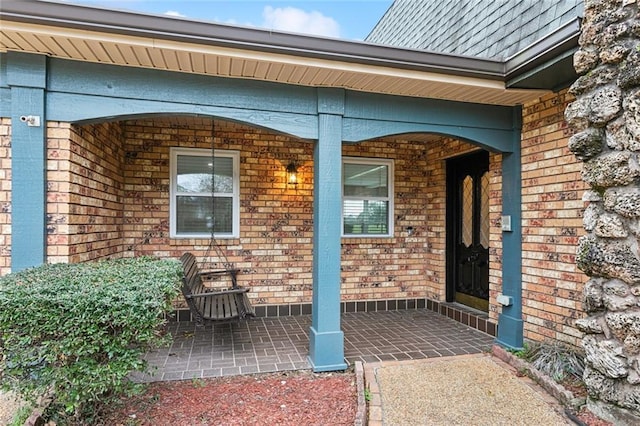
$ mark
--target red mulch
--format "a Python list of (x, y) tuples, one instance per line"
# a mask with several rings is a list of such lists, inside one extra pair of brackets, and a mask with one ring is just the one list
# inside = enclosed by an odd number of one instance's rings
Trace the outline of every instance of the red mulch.
[[(103, 412), (100, 423), (111, 426), (176, 425), (279, 425), (354, 425), (357, 408), (357, 394), (354, 374), (350, 372), (317, 374), (306, 371), (297, 371), (244, 376), (151, 383), (143, 394), (122, 400), (122, 404), (112, 406)], [(574, 414), (586, 426), (612, 426), (612, 424), (599, 418), (585, 408)], [(577, 395), (586, 391), (580, 384), (564, 383)]]
[[(613, 424), (598, 417), (585, 407), (583, 407), (580, 411), (574, 414), (581, 422), (588, 426), (613, 426)], [(561, 382), (562, 386), (569, 391), (576, 397), (587, 398), (587, 390), (584, 384), (581, 380), (567, 378)]]
[(579, 398), (587, 398), (587, 390), (585, 385), (583, 381), (572, 377), (565, 377), (565, 379), (559, 382), (565, 389), (572, 393), (574, 397)]
[(600, 418), (595, 415), (584, 406), (580, 412), (576, 414), (576, 417), (583, 423), (588, 426), (614, 426), (613, 424)]
[(294, 372), (168, 382), (151, 383), (143, 394), (123, 401), (123, 406), (113, 407), (102, 416), (104, 423), (111, 425), (353, 425), (357, 409), (357, 397), (355, 377), (352, 373), (327, 373), (317, 374), (299, 371)]

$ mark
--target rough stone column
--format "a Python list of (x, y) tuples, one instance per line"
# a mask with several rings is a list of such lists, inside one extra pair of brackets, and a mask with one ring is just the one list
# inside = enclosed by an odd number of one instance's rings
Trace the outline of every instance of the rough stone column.
[(565, 117), (575, 132), (569, 142), (569, 147), (579, 160), (584, 161), (582, 177), (592, 187), (584, 196), (589, 203), (584, 214), (584, 224), (587, 234), (579, 243), (577, 254), (578, 267), (591, 277), (584, 288), (584, 306), (588, 316), (578, 321), (576, 326), (584, 333), (583, 342), (587, 364), (584, 379), (588, 389), (590, 408), (603, 417), (620, 424), (640, 424), (640, 114), (640, 13), (637, 0), (586, 0), (579, 50), (574, 57), (575, 68), (581, 76), (570, 89), (577, 99), (566, 108)]

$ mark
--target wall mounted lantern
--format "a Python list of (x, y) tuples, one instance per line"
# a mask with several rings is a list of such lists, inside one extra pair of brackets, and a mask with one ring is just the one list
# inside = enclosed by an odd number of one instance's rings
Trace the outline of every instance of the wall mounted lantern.
[(297, 189), (298, 179), (298, 168), (294, 162), (290, 162), (286, 167), (286, 176), (287, 184), (288, 186), (292, 186)]

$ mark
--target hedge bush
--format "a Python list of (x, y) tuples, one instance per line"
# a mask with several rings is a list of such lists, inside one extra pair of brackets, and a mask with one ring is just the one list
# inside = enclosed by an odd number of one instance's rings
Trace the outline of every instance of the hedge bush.
[(81, 417), (82, 409), (110, 396), (119, 395), (132, 385), (126, 377), (133, 371), (146, 371), (147, 365), (141, 356), (149, 349), (165, 342), (168, 337), (161, 332), (161, 326), (179, 289), (181, 266), (177, 260), (161, 260), (148, 257), (141, 257), (76, 264), (45, 265), (0, 278), (0, 379), (3, 388), (13, 390), (30, 400), (45, 394), (52, 394), (54, 407), (63, 407), (66, 414)]

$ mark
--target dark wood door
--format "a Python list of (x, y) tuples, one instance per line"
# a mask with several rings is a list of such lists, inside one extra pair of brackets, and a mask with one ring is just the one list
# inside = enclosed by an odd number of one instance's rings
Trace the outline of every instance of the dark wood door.
[(449, 160), (447, 164), (447, 228), (448, 244), (447, 248), (448, 280), (447, 300), (458, 302), (488, 312), (489, 284), (489, 163), (488, 151), (480, 152)]

